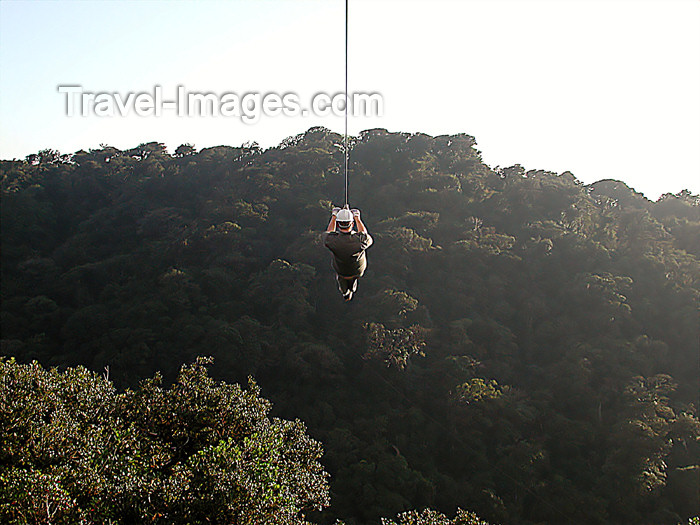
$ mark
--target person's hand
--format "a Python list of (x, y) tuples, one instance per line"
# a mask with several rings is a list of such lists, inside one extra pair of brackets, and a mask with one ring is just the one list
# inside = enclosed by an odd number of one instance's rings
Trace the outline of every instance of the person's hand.
[(335, 217), (340, 210), (342, 208), (336, 207), (335, 206), (332, 210), (332, 215)]
[(354, 217), (359, 218), (360, 216), (360, 210), (358, 209), (352, 209), (351, 212), (352, 213)]

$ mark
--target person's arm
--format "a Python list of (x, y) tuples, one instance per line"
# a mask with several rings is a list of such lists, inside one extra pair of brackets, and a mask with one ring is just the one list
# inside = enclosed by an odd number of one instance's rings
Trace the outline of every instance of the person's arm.
[(328, 233), (334, 232), (336, 229), (336, 218), (334, 214), (331, 218), (326, 231)]
[(366, 227), (363, 223), (360, 217), (360, 211), (355, 209), (353, 210), (352, 210), (355, 223), (356, 229), (359, 233), (368, 233), (368, 231)]
[(336, 218), (337, 212), (341, 209), (339, 208), (333, 208), (331, 218), (326, 231), (328, 233), (335, 232), (336, 228)]

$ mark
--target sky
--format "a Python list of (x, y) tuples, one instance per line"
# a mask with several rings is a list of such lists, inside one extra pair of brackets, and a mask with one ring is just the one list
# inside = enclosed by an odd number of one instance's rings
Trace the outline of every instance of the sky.
[[(700, 195), (700, 0), (349, 0), (348, 92), (379, 93), (384, 103), (382, 116), (350, 116), (347, 129), (351, 135), (373, 128), (434, 135), (466, 133), (475, 137), (485, 162), (492, 167), (520, 164), (528, 170), (569, 171), (586, 184), (609, 178), (621, 180), (654, 201), (663, 194), (688, 189)], [(263, 116), (253, 123), (234, 116), (188, 116), (164, 109), (160, 115), (67, 115), (67, 97), (57, 86), (81, 86), (81, 90), (126, 98), (130, 93), (151, 92), (159, 85), (165, 100), (174, 99), (179, 85), (188, 92), (225, 93), (296, 94), (304, 107), (316, 93), (336, 94), (344, 90), (345, 0), (215, 0), (195, 1), (0, 0), (0, 159), (22, 158), (47, 147), (69, 153), (106, 144), (125, 150), (150, 141), (163, 142), (171, 151), (184, 142), (199, 148), (256, 141), (265, 148), (318, 125), (343, 133), (343, 116), (307, 114)]]

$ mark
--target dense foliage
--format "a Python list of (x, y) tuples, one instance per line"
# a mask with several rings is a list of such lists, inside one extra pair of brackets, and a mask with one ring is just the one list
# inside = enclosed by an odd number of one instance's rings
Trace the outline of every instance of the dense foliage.
[[(201, 355), (214, 356), (213, 377), (239, 383), (252, 374), (279, 418), (301, 418), (327, 451), (320, 461), (330, 474), (330, 507), (307, 518), (319, 523), (371, 523), (404, 513), (397, 523), (443, 523), (451, 515), (457, 524), (479, 519), (456, 508), (470, 509), (492, 523), (677, 523), (699, 513), (700, 429), (697, 412), (700, 275), (700, 201), (686, 191), (651, 202), (616, 180), (584, 186), (571, 174), (485, 166), (469, 135), (438, 136), (369, 130), (352, 140), (350, 196), (376, 240), (368, 253), (369, 268), (352, 303), (344, 304), (336, 288), (328, 254), (317, 238), (343, 191), (341, 137), (320, 127), (264, 151), (254, 144), (200, 150), (184, 144), (171, 157), (159, 142), (124, 151), (107, 146), (66, 156), (48, 149), (21, 161), (2, 161), (2, 353), (24, 364), (36, 359), (45, 366), (84, 366), (100, 373), (106, 368), (118, 388), (131, 387), (160, 369), (166, 382), (177, 381), (179, 365)], [(80, 382), (103, 385), (83, 370)]]
[(71, 525), (78, 523), (265, 523), (286, 525), (307, 523), (301, 511), (327, 505), (326, 475), (319, 462), (321, 446), (307, 437), (303, 423), (267, 418), (270, 403), (259, 397), (259, 390), (253, 382), (249, 390), (211, 380), (201, 359), (195, 365), (183, 367), (174, 386), (164, 389), (158, 376), (142, 382), (138, 389), (118, 394), (108, 380), (82, 368), (70, 368), (64, 373), (43, 370), (37, 363), (21, 366), (12, 361), (0, 361), (0, 441), (1, 449), (0, 480), (3, 484), (0, 511), (3, 523), (46, 523)]

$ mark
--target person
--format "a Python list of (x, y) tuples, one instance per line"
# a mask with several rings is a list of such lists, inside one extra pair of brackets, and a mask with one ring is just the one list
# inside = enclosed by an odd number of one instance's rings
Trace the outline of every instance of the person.
[(365, 251), (373, 244), (373, 240), (360, 217), (360, 211), (356, 209), (349, 210), (346, 204), (345, 208), (333, 208), (332, 215), (326, 231), (322, 235), (323, 244), (333, 253), (332, 265), (337, 275), (337, 280), (340, 291), (346, 301), (350, 301), (357, 289), (357, 281), (364, 273), (367, 267), (367, 260)]

